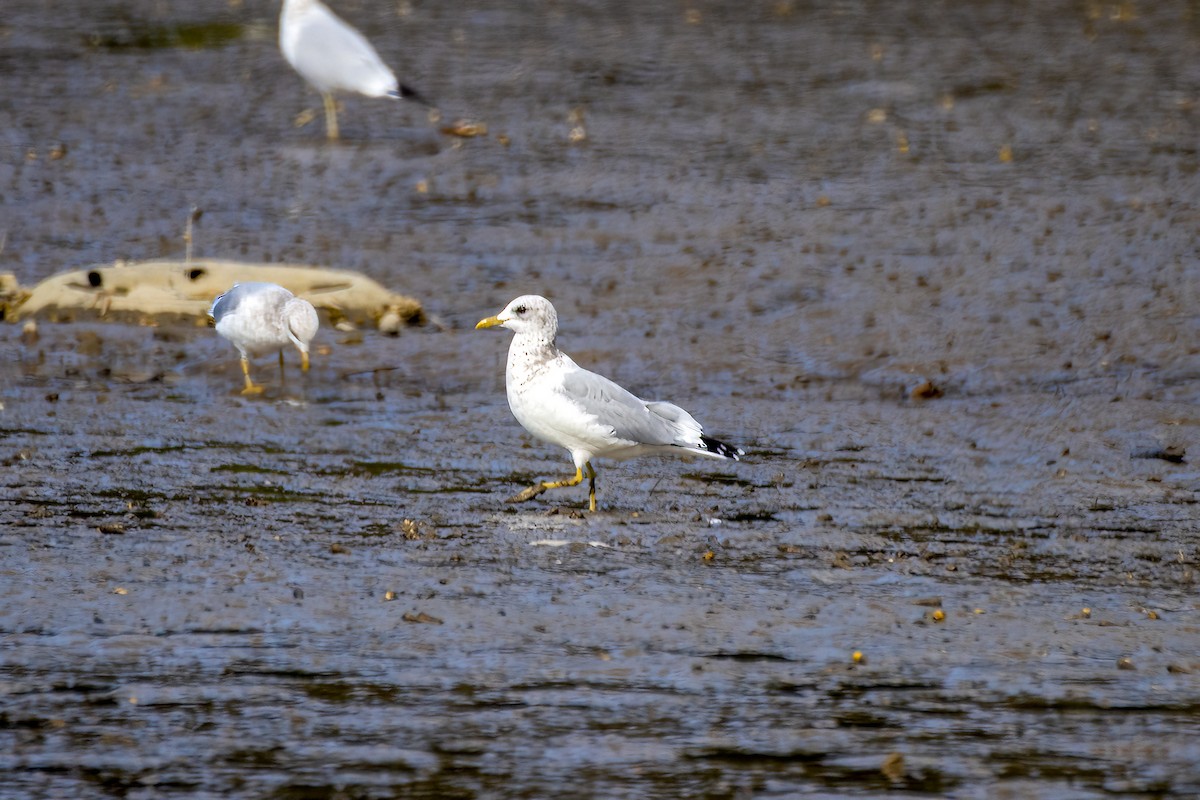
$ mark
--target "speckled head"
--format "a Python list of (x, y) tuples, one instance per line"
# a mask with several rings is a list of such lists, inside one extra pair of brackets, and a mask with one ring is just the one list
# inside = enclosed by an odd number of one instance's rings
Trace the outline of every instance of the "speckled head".
[(539, 295), (523, 295), (513, 300), (497, 315), (483, 319), (475, 326), (478, 329), (500, 326), (510, 329), (519, 336), (530, 336), (553, 344), (557, 331), (557, 313), (550, 301)]

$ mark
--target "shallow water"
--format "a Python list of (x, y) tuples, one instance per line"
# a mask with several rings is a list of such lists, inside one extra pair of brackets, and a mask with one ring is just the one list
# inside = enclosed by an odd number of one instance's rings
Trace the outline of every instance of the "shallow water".
[[(14, 325), (0, 327), (0, 772), (11, 796), (474, 797), (478, 796), (745, 797), (907, 794), (962, 797), (1161, 796), (1200, 793), (1200, 628), (1197, 617), (1197, 264), (1200, 19), (1192, 3), (624, 5), (336, 4), (446, 116), (432, 125), (418, 106), (348, 98), (341, 116), (344, 143), (327, 146), (320, 118), (295, 128), (297, 114), (320, 106), (275, 50), (273, 3), (44, 5), (17, 0), (0, 28), (0, 266), (30, 283), (57, 271), (120, 258), (182, 257), (184, 221), (199, 206), (198, 255), (351, 267), (422, 299), (439, 324), (391, 338), (323, 330), (310, 375), (257, 363), (267, 395), (244, 400), (234, 351), (205, 328), (43, 324), (33, 343)], [(529, 439), (507, 413), (502, 387), (507, 334), (470, 327), (526, 290), (553, 297), (568, 352), (640, 393), (673, 399), (749, 454), (742, 463), (600, 462), (600, 513), (580, 514), (586, 492), (567, 489), (515, 507), (503, 500), (529, 482), (570, 472), (566, 454)], [(490, 135), (462, 141), (437, 130), (459, 116), (486, 121)]]

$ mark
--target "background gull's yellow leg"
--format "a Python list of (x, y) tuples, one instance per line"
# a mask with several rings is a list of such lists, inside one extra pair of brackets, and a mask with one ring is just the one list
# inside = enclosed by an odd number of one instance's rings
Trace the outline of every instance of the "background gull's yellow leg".
[(339, 129), (338, 125), (336, 104), (333, 95), (329, 93), (322, 93), (326, 118), (327, 138), (332, 141), (339, 140)]
[(254, 394), (259, 394), (264, 391), (264, 387), (256, 384), (251, 380), (249, 372), (249, 361), (244, 355), (241, 359), (241, 365), (245, 380), (245, 384), (242, 393), (243, 395)]

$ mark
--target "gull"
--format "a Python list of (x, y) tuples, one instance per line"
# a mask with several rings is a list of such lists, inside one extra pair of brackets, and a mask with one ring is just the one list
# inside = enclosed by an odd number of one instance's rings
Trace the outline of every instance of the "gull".
[(476, 329), (502, 326), (514, 332), (506, 367), (506, 388), (510, 410), (523, 427), (538, 439), (567, 448), (576, 467), (575, 477), (559, 481), (538, 483), (510, 499), (510, 503), (529, 500), (550, 489), (580, 485), (586, 472), (589, 482), (589, 511), (596, 511), (595, 472), (590, 461), (601, 456), (620, 460), (643, 455), (692, 454), (737, 461), (744, 451), (705, 435), (701, 425), (685, 410), (669, 402), (642, 400), (607, 378), (578, 366), (571, 358), (556, 347), (557, 314), (551, 302), (542, 296), (526, 295), (514, 299), (499, 314), (477, 322)]
[(245, 384), (241, 394), (258, 394), (265, 390), (263, 386), (253, 383), (249, 373), (249, 358), (275, 351), (279, 352), (281, 377), (283, 373), (283, 348), (291, 342), (300, 351), (302, 371), (309, 370), (309, 343), (316, 334), (319, 324), (318, 316), (312, 304), (279, 285), (265, 282), (247, 282), (237, 284), (214, 300), (209, 313), (218, 334), (232, 342), (239, 352)]
[(281, 13), (279, 38), (281, 51), (291, 66), (322, 95), (325, 110), (327, 137), (336, 141), (339, 137), (336, 107), (333, 96), (335, 92), (354, 92), (370, 97), (409, 98), (423, 103), (427, 103), (416, 91), (398, 83), (394, 74), (363, 35), (337, 16), (319, 0), (284, 0)]

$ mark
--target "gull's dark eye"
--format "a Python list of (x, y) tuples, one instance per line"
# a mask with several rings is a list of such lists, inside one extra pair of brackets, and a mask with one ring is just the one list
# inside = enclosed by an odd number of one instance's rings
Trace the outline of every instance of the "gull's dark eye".
[(526, 306), (522, 305), (516, 308), (514, 312), (518, 315), (522, 315), (525, 314), (527, 310)]

